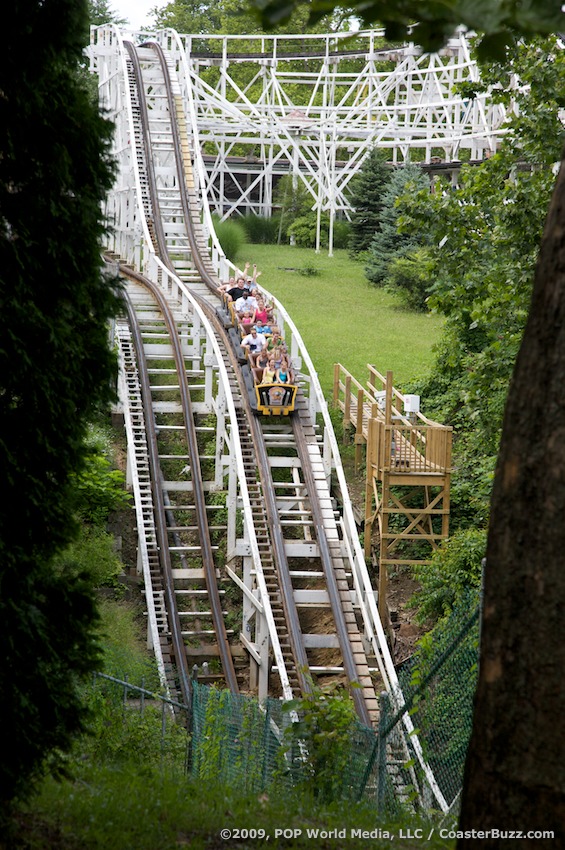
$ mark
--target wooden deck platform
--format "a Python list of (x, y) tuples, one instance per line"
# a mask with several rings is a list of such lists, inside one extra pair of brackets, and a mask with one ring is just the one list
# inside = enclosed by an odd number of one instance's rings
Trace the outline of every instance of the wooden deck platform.
[(356, 466), (364, 460), (366, 468), (365, 507), (365, 552), (367, 557), (376, 556), (379, 567), (379, 609), (384, 623), (389, 622), (386, 607), (386, 584), (389, 571), (429, 561), (434, 549), (448, 536), (449, 528), (452, 429), (429, 419), (419, 411), (419, 397), (400, 393), (394, 386), (391, 371), (384, 376), (368, 364), (369, 376), (364, 387), (338, 362), (334, 368), (333, 402), (343, 413), (344, 429), (354, 432)]

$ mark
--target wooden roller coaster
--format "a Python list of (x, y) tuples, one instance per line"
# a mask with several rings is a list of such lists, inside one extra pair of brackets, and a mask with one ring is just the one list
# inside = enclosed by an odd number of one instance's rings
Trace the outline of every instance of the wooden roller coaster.
[[(190, 671), (205, 661), (209, 677), (234, 691), (279, 695), (286, 700), (309, 690), (312, 679), (339, 681), (348, 686), (360, 721), (369, 726), (378, 722), (377, 687), (388, 689), (398, 710), (403, 702), (347, 496), (340, 511), (331, 480), (338, 477), (342, 498), (347, 490), (337, 446), (316, 374), (298, 332), (276, 299), (277, 325), (289, 334), (289, 351), (297, 388), (293, 415), (261, 417), (252, 406), (246, 365), (241, 363), (223, 306), (218, 269), (225, 263), (213, 231), (204, 227), (205, 198), (195, 173), (198, 157), (180, 90), (177, 67), (160, 44), (151, 41), (138, 45), (117, 35), (128, 114), (127, 133), (116, 139), (134, 176), (135, 203), (118, 189), (113, 201), (131, 224), (131, 247), (122, 253), (108, 249), (107, 261), (116, 265), (124, 281), (124, 312), (115, 325), (121, 361), (120, 396), (128, 438), (128, 469), (136, 500), (140, 570), (144, 578), (150, 636), (165, 687), (185, 701), (190, 698)], [(385, 425), (384, 451), (391, 451), (393, 437), (403, 459), (415, 465), (421, 451), (398, 421), (392, 431)], [(441, 808), (446, 804), (421, 753), (408, 713), (402, 721)], [(241, 630), (234, 629), (233, 605), (241, 615)], [(379, 468), (379, 457), (371, 458), (371, 467)], [(232, 610), (227, 623), (228, 596)]]

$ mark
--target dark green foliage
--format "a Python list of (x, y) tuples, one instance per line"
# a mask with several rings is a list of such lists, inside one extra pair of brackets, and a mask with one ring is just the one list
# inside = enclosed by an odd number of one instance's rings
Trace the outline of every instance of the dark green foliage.
[[(107, 764), (116, 765), (134, 764), (147, 770), (171, 765), (181, 775), (188, 745), (188, 735), (186, 727), (186, 717), (182, 713), (176, 722), (172, 711), (158, 700), (152, 701), (149, 693), (145, 694), (142, 704), (140, 695), (133, 687), (126, 695), (130, 703), (124, 705), (124, 692), (127, 688), (117, 686), (114, 682), (97, 677), (93, 685), (86, 690), (86, 699), (90, 712), (88, 735), (82, 737), (75, 748), (75, 756), (94, 765)], [(149, 690), (151, 684), (147, 681), (143, 690)], [(139, 708), (133, 700), (141, 703)]]
[(321, 275), (319, 270), (314, 264), (308, 263), (296, 270), (298, 274), (307, 277), (315, 277)]
[(98, 525), (103, 525), (111, 512), (127, 507), (131, 501), (131, 496), (124, 490), (124, 475), (120, 470), (112, 469), (111, 464), (103, 455), (93, 453), (87, 456), (84, 468), (76, 478), (75, 482), (77, 503), (76, 510), (83, 522)]
[(221, 246), (227, 258), (233, 262), (235, 262), (246, 241), (246, 232), (244, 227), (238, 220), (231, 220), (221, 221), (214, 216), (214, 227)]
[[(517, 37), (541, 33), (547, 34), (563, 31), (564, 17), (560, 0), (537, 0), (527, 3), (509, 3), (504, 0), (489, 0), (483, 3), (472, 0), (452, 0), (448, 3), (426, 2), (419, 0), (351, 0), (344, 5), (336, 0), (312, 0), (308, 7), (310, 11), (309, 23), (314, 23), (331, 13), (341, 9), (344, 15), (355, 15), (366, 26), (384, 26), (387, 41), (410, 40), (414, 38), (429, 52), (437, 51), (459, 25), (483, 33), (479, 46), (481, 54), (486, 57), (501, 57), (508, 45), (514, 43)], [(300, 0), (251, 0), (264, 27), (272, 27), (288, 21), (302, 5)], [(417, 20), (417, 30), (411, 29)]]
[(421, 191), (429, 190), (429, 179), (418, 166), (409, 164), (393, 171), (382, 195), (379, 216), (379, 227), (374, 234), (369, 246), (369, 253), (366, 274), (370, 282), (377, 286), (382, 286), (388, 281), (389, 269), (392, 262), (416, 249), (425, 240), (425, 230), (409, 227), (401, 232), (399, 227), (401, 212), (400, 200), (403, 195), (412, 196)]
[(122, 562), (116, 553), (114, 537), (101, 527), (84, 525), (77, 540), (70, 544), (53, 562), (55, 569), (71, 574), (88, 575), (94, 587), (117, 587), (117, 577), (123, 570)]
[(424, 247), (420, 247), (394, 258), (388, 268), (388, 287), (392, 291), (399, 293), (405, 305), (410, 309), (420, 311), (426, 311), (431, 279), (431, 270), (432, 264), (430, 260), (428, 250)]
[(508, 387), (528, 314), (535, 263), (554, 181), (553, 166), (563, 141), (563, 128), (558, 115), (565, 100), (563, 52), (555, 38), (525, 42), (511, 52), (508, 63), (484, 68), (485, 85), (513, 74), (527, 86), (515, 92), (520, 112), (510, 117), (509, 126), (513, 131), (506, 136), (495, 156), (478, 166), (463, 166), (458, 189), (430, 194), (421, 192), (403, 206), (403, 226), (432, 233), (428, 250), (432, 267), (429, 306), (447, 317), (443, 339), (429, 381), (412, 391), (420, 393), (430, 414), (453, 426), (456, 433), (451, 511), (451, 528), (484, 527), (488, 521), (489, 501)]
[(262, 216), (254, 215), (247, 215), (241, 219), (241, 223), (245, 230), (247, 241), (256, 244), (275, 244), (277, 240), (279, 221), (278, 217), (267, 218)]
[[(310, 212), (295, 219), (288, 229), (289, 236), (295, 239), (295, 243), (298, 247), (313, 248), (316, 246), (317, 227), (317, 214), (314, 212)], [(322, 217), (320, 236), (320, 243), (321, 247), (327, 247), (328, 243), (328, 230), (329, 220), (327, 214)]]
[(126, 24), (126, 19), (119, 17), (112, 9), (112, 5), (111, 0), (88, 0), (89, 23), (93, 26), (99, 26), (106, 23), (113, 23), (121, 25)]
[(381, 228), (381, 213), (383, 202), (383, 195), (391, 177), (391, 167), (386, 164), (384, 160), (385, 153), (375, 147), (365, 160), (361, 169), (357, 175), (352, 181), (350, 202), (353, 209), (351, 220), (351, 233), (349, 247), (352, 256), (368, 250), (375, 233)]
[(345, 249), (349, 247), (351, 236), (351, 226), (349, 222), (342, 220), (334, 220), (333, 229), (333, 249)]
[(72, 516), (74, 476), (83, 468), (86, 424), (96, 410), (111, 401), (115, 359), (109, 349), (107, 323), (117, 304), (114, 284), (102, 276), (99, 243), (102, 233), (101, 202), (114, 177), (109, 159), (110, 125), (99, 116), (85, 87), (78, 82), (83, 46), (88, 40), (86, 0), (15, 0), (2, 13), (5, 31), (10, 33), (0, 59), (0, 125), (2, 134), (0, 168), (0, 455), (3, 507), (0, 518), (1, 728), (18, 742), (16, 747), (4, 747), (0, 773), (1, 803), (23, 792), (49, 752), (69, 745), (71, 734), (81, 726), (81, 708), (76, 682), (98, 662), (92, 627), (97, 617), (90, 580), (80, 575), (54, 571), (50, 564), (55, 553), (66, 546), (75, 532)]
[[(317, 212), (307, 211), (295, 218), (287, 229), (287, 236), (294, 239), (294, 243), (299, 247), (308, 248), (316, 248), (317, 232)], [(351, 229), (347, 221), (334, 220), (333, 229), (333, 248), (337, 249), (348, 247)], [(329, 235), (330, 219), (328, 213), (322, 213), (320, 220), (320, 247), (329, 247)]]
[(414, 577), (420, 582), (420, 588), (411, 600), (413, 606), (418, 606), (417, 619), (420, 623), (429, 620), (435, 621), (446, 615), (454, 608), (460, 606), (463, 599), (468, 595), (470, 590), (476, 591), (480, 588), (482, 573), (482, 562), (486, 552), (486, 529), (465, 529), (455, 533), (435, 552), (430, 563), (424, 563), (414, 567)]
[(298, 699), (285, 702), (282, 707), (284, 712), (296, 712), (299, 720), (286, 726), (283, 747), (291, 764), (294, 760), (298, 764), (302, 790), (323, 802), (328, 803), (344, 796), (344, 775), (350, 766), (351, 751), (357, 720), (353, 703), (348, 692), (338, 685), (320, 686), (311, 682), (312, 691)]

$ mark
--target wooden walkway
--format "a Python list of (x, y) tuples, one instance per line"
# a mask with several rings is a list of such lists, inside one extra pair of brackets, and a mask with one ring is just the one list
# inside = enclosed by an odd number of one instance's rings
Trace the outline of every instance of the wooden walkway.
[(379, 469), (388, 468), (398, 474), (410, 475), (443, 474), (449, 470), (451, 459), (451, 428), (432, 421), (417, 410), (410, 412), (405, 409), (406, 399), (411, 405), (417, 397), (403, 395), (391, 384), (392, 376), (389, 372), (390, 382), (372, 366), (368, 365), (369, 377), (365, 388), (338, 363), (334, 367), (334, 380), (333, 403), (344, 413), (343, 428), (352, 427), (355, 433), (356, 461), (360, 462), (363, 448), (371, 441), (375, 443), (371, 448), (371, 460)]
[(334, 368), (333, 402), (343, 413), (343, 427), (354, 431), (356, 465), (360, 466), (364, 454), (366, 467), (365, 508), (365, 553), (367, 557), (376, 556), (379, 568), (379, 608), (384, 625), (389, 624), (386, 608), (386, 587), (388, 572), (428, 562), (434, 549), (448, 536), (452, 429), (426, 418), (419, 410), (419, 397), (400, 393), (393, 385), (391, 371), (384, 376), (368, 364), (369, 376), (364, 387), (338, 362)]

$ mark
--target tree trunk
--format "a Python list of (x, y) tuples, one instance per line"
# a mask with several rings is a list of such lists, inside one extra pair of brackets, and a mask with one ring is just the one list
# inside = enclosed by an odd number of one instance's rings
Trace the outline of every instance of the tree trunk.
[[(537, 265), (529, 317), (510, 388), (493, 491), (484, 583), (484, 600), (479, 679), (475, 703), (473, 727), (464, 780), (459, 831), (498, 830), (555, 830), (555, 839), (533, 838), (525, 846), (552, 847), (565, 846), (565, 357), (565, 164), (561, 167), (550, 207)], [(501, 837), (481, 837), (480, 847), (500, 848)], [(458, 838), (458, 848), (477, 848), (477, 837)]]

